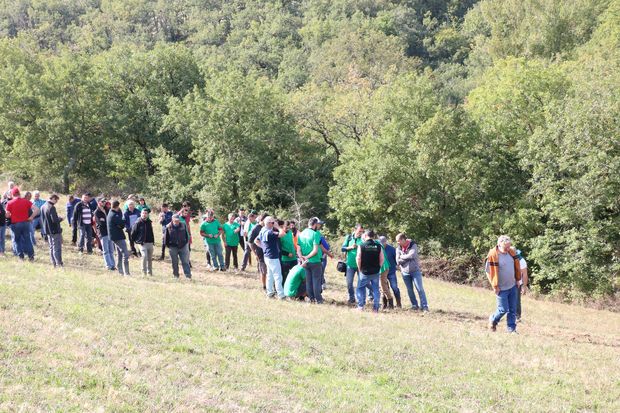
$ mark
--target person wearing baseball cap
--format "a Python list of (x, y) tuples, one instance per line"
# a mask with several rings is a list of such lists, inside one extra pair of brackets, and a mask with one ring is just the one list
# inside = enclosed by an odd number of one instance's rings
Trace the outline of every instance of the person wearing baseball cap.
[[(19, 188), (15, 186), (11, 190), (12, 200), (8, 202), (6, 209), (7, 217), (11, 218), (11, 227), (13, 235), (15, 239), (16, 255), (23, 260), (26, 254), (31, 262), (34, 260), (34, 250), (30, 234), (32, 217), (38, 215), (38, 208), (29, 201), (21, 197)], [(33, 209), (33, 213), (31, 215), (31, 209)]]

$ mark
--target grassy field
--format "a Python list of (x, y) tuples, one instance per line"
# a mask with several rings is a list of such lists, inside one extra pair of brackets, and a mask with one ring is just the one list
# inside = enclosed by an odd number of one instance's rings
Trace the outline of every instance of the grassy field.
[(377, 315), (357, 312), (343, 305), (346, 298), (344, 279), (330, 264), (326, 297), (331, 304), (321, 306), (265, 299), (255, 272), (240, 274), (207, 272), (202, 251), (193, 253), (194, 281), (172, 279), (169, 261), (155, 263), (154, 277), (141, 277), (137, 258), (130, 261), (133, 277), (124, 278), (103, 269), (103, 257), (78, 254), (65, 243), (65, 270), (52, 270), (45, 251), (39, 248), (36, 263), (20, 263), (11, 256), (0, 260), (0, 411), (176, 411), (309, 411), (356, 412), (367, 411), (620, 411), (620, 314), (524, 298), (524, 320), (517, 335), (506, 334), (503, 322), (497, 333), (486, 331), (486, 319), (495, 306), (491, 291), (425, 279), (432, 312), (424, 314), (402, 310)]

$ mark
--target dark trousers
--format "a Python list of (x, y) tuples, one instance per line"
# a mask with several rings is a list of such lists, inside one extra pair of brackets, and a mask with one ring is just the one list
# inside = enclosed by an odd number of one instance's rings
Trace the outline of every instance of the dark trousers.
[(161, 260), (164, 260), (165, 256), (166, 245), (165, 242), (165, 238), (166, 237), (162, 236), (162, 245), (161, 256)]
[(323, 303), (322, 290), (322, 266), (321, 261), (317, 263), (307, 263), (305, 268), (306, 274), (306, 289), (311, 302), (315, 302), (319, 304)]
[(239, 237), (239, 246), (242, 252), (243, 251), (245, 250), (245, 241), (244, 237), (240, 236), (242, 237)]
[(238, 258), (237, 256), (238, 246), (228, 246), (227, 244), (225, 254), (225, 265), (227, 269), (230, 268), (230, 258), (232, 252), (233, 260), (233, 265), (235, 269), (238, 269)]
[(286, 281), (287, 277), (287, 276), (291, 269), (296, 265), (297, 265), (297, 260), (289, 261), (285, 261), (281, 260), (281, 265), (282, 275), (283, 281), (282, 280), (283, 286)]
[(77, 243), (77, 238), (78, 230), (77, 226), (72, 226), (72, 243), (75, 244)]
[(517, 320), (520, 320), (521, 318), (521, 313), (522, 309), (521, 304), (521, 292), (523, 287), (521, 284), (518, 289), (517, 302), (516, 312), (516, 316)]

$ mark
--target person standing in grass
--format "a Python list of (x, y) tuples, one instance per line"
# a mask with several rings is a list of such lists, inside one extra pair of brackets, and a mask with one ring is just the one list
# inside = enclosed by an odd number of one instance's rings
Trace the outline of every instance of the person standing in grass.
[(381, 246), (383, 258), (383, 263), (380, 270), (380, 291), (382, 298), (383, 307), (382, 308), (383, 310), (390, 309), (394, 309), (394, 302), (393, 298), (388, 282), (388, 274), (390, 269), (390, 265), (384, 245), (381, 241), (381, 239), (386, 240), (385, 236), (380, 238), (377, 242)]
[(357, 224), (353, 233), (347, 236), (341, 248), (341, 252), (345, 253), (346, 269), (346, 280), (348, 293), (349, 297), (348, 302), (350, 304), (356, 304), (356, 297), (354, 285), (354, 279), (357, 272), (359, 279), (359, 273), (356, 259), (358, 247), (363, 243), (362, 236), (364, 232), (364, 228), (361, 224)]
[(101, 197), (97, 200), (98, 206), (95, 212), (96, 231), (100, 241), (105, 265), (107, 270), (113, 271), (116, 270), (114, 258), (114, 251), (115, 247), (114, 244), (110, 238), (108, 232), (107, 219), (110, 209), (109, 204), (105, 198)]
[(306, 272), (306, 291), (312, 303), (322, 304), (324, 301), (322, 295), (322, 263), (321, 236), (317, 229), (320, 221), (317, 217), (313, 217), (308, 222), (308, 227), (302, 231), (298, 238), (298, 255), (301, 259)]
[(249, 237), (253, 229), (256, 225), (256, 221), (257, 215), (256, 211), (253, 210), (249, 213), (247, 222), (245, 224), (243, 234), (244, 232), (244, 245), (243, 258), (242, 262), (241, 271), (245, 271), (248, 264), (251, 264), (251, 254), (253, 250), (252, 246), (253, 244), (249, 241)]
[(285, 229), (280, 227), (273, 217), (269, 216), (264, 219), (264, 226), (259, 235), (255, 240), (256, 245), (262, 248), (267, 269), (266, 293), (268, 297), (273, 298), (276, 294), (280, 300), (285, 298), (283, 287), (281, 266), (280, 261), (280, 239), (286, 235)]
[(45, 233), (49, 247), (50, 258), (51, 262), (54, 267), (63, 267), (62, 254), (62, 230), (61, 223), (63, 219), (57, 215), (55, 204), (57, 203), (59, 198), (57, 194), (52, 194), (49, 198), (47, 202), (42, 205), (40, 214), (42, 231)]
[(394, 295), (396, 302), (396, 308), (402, 308), (400, 289), (398, 287), (396, 271), (398, 266), (396, 260), (396, 249), (388, 243), (386, 236), (381, 236), (379, 239), (380, 243), (383, 245), (386, 257), (389, 264), (389, 268), (387, 276), (387, 279)]
[(83, 194), (81, 201), (75, 206), (73, 214), (72, 222), (75, 227), (79, 229), (80, 233), (78, 245), (79, 251), (82, 254), (85, 246), (88, 254), (92, 254), (93, 235), (92, 226), (93, 215), (90, 206), (90, 198), (88, 194)]
[(5, 206), (5, 199), (1, 199), (0, 202), (0, 257), (4, 257), (5, 253), (6, 229), (7, 225), (7, 221)]
[(423, 285), (422, 274), (419, 262), (418, 247), (416, 243), (412, 240), (407, 238), (404, 233), (399, 233), (396, 238), (398, 245), (396, 252), (396, 261), (400, 268), (404, 282), (407, 288), (408, 295), (410, 299), (413, 310), (418, 310), (419, 308), (414, 291), (414, 286), (418, 293), (420, 300), (420, 304), (422, 311), (429, 312), (427, 297)]
[(238, 209), (238, 215), (235, 219), (235, 222), (239, 224), (240, 231), (238, 235), (239, 235), (239, 244), (242, 254), (245, 250), (245, 236), (246, 238), (245, 229), (245, 225), (248, 220), (244, 206)]
[(146, 203), (145, 198), (141, 197), (140, 197), (137, 205), (136, 206), (136, 210), (137, 208), (140, 212), (146, 209), (149, 214), (151, 213), (151, 209)]
[(517, 249), (513, 246), (511, 246), (511, 251), (516, 254), (519, 259), (520, 268), (521, 274), (521, 279), (519, 282), (519, 293), (517, 296), (517, 302), (516, 315), (517, 323), (521, 321), (522, 310), (521, 299), (521, 295), (526, 295), (528, 288), (528, 277), (527, 262), (523, 257), (521, 251)]
[[(31, 218), (29, 232), (30, 239), (34, 249), (36, 245), (36, 229), (35, 220), (37, 224), (40, 222), (39, 217), (40, 219), (40, 206), (34, 204), (32, 192), (28, 191), (24, 193), (23, 198), (33, 203), (33, 207), (31, 208), (30, 217)], [(34, 209), (36, 206), (38, 212), (35, 215)]]
[(235, 271), (238, 270), (238, 258), (237, 254), (240, 241), (240, 235), (241, 227), (240, 223), (236, 221), (234, 213), (230, 213), (228, 216), (228, 220), (223, 226), (223, 238), (224, 246), (226, 251), (225, 256), (225, 265), (226, 269), (230, 269), (230, 256), (233, 255), (233, 264)]
[(226, 267), (223, 259), (221, 237), (223, 232), (223, 228), (219, 221), (215, 217), (215, 212), (211, 209), (206, 210), (206, 220), (200, 225), (200, 234), (204, 239), (204, 241), (209, 250), (214, 270), (225, 271)]
[[(127, 201), (127, 210), (125, 211), (123, 216), (125, 221), (125, 229), (128, 235), (131, 233), (131, 229), (135, 223), (140, 217), (140, 211), (136, 208), (136, 204), (133, 200)], [(138, 251), (136, 250), (134, 241), (129, 237), (131, 253), (136, 257), (139, 255)]]
[(264, 258), (264, 252), (262, 248), (255, 243), (255, 241), (258, 237), (263, 228), (264, 224), (264, 220), (267, 216), (267, 213), (262, 213), (258, 218), (256, 223), (252, 229), (248, 237), (248, 242), (255, 254), (257, 261), (258, 272), (260, 276), (261, 282), (264, 290), (266, 290), (266, 283), (267, 269), (266, 264)]
[(291, 220), (284, 223), (284, 228), (286, 232), (285, 236), (281, 238), (281, 258), (282, 280), (283, 286), (286, 281), (289, 272), (297, 263), (297, 254), (294, 236), (295, 222)]
[(166, 227), (172, 220), (172, 214), (173, 216), (172, 210), (171, 212), (167, 203), (163, 203), (161, 209), (159, 216), (159, 222), (161, 226), (162, 230), (162, 247), (160, 259), (163, 261), (165, 257), (165, 253), (166, 245), (163, 241), (164, 236)]
[(76, 247), (77, 243), (77, 231), (78, 227), (73, 224), (73, 216), (76, 205), (80, 203), (80, 200), (73, 195), (69, 195), (68, 201), (66, 204), (66, 214), (68, 223), (72, 230), (72, 236), (71, 245)]
[(497, 245), (489, 251), (486, 261), (485, 268), (488, 278), (496, 296), (497, 307), (495, 313), (489, 317), (489, 327), (492, 331), (496, 331), (497, 325), (503, 316), (507, 314), (507, 328), (509, 332), (516, 332), (516, 314), (518, 295), (518, 284), (521, 279), (521, 271), (519, 257), (510, 249), (511, 245), (511, 239), (507, 235), (503, 235), (498, 238)]
[[(38, 226), (40, 228), (42, 237), (45, 238), (45, 232), (43, 227), (41, 224), (41, 219), (40, 215), (33, 217), (32, 224), (31, 235), (33, 246), (36, 246), (36, 230)], [(46, 201), (40, 198), (40, 191), (36, 190), (32, 194), (33, 198), (32, 202), (34, 206), (35, 206), (40, 210), (42, 206), (46, 204)]]
[(379, 290), (380, 274), (380, 270), (384, 263), (384, 259), (383, 250), (379, 243), (375, 240), (375, 233), (371, 230), (366, 230), (362, 237), (363, 242), (358, 248), (356, 259), (359, 270), (359, 276), (357, 290), (358, 310), (363, 310), (366, 302), (366, 288), (370, 284), (373, 297), (373, 311), (378, 313), (380, 302), (380, 294)]
[[(8, 202), (6, 209), (6, 216), (11, 219), (11, 228), (15, 243), (15, 253), (22, 261), (26, 254), (31, 262), (34, 260), (34, 249), (31, 240), (30, 235), (32, 216), (38, 215), (39, 211), (29, 200), (22, 198), (18, 187), (14, 186), (11, 191), (12, 200)], [(34, 212), (30, 211), (34, 208)]]
[(149, 211), (144, 207), (141, 212), (140, 217), (134, 224), (131, 230), (131, 238), (135, 243), (139, 245), (142, 259), (142, 274), (152, 276), (152, 265), (154, 246), (154, 235), (152, 226), (152, 222), (149, 217)]
[(168, 248), (172, 264), (173, 276), (178, 279), (180, 275), (179, 272), (179, 260), (181, 263), (184, 274), (187, 279), (191, 279), (192, 276), (189, 261), (189, 235), (186, 224), (182, 222), (179, 214), (173, 214), (171, 223), (166, 226), (164, 237), (164, 241)]
[(107, 219), (107, 225), (108, 235), (113, 243), (117, 252), (117, 258), (118, 256), (116, 267), (121, 275), (128, 276), (130, 275), (129, 268), (129, 252), (127, 246), (124, 229), (125, 229), (125, 220), (123, 216), (123, 212), (121, 210), (119, 201), (116, 200), (112, 202), (111, 209), (108, 214)]

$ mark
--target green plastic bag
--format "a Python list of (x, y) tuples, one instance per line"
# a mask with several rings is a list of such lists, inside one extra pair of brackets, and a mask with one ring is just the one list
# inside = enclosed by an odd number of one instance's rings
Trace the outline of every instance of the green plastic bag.
[(300, 265), (297, 265), (292, 268), (287, 276), (286, 281), (284, 285), (284, 292), (286, 296), (291, 297), (296, 297), (300, 284), (305, 281), (306, 273), (304, 268)]

